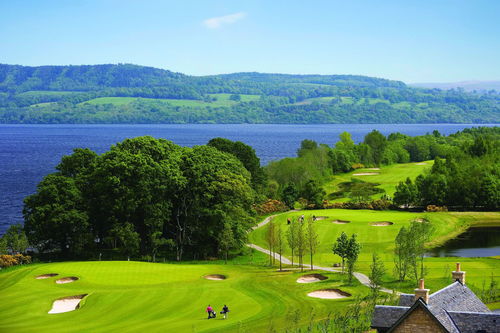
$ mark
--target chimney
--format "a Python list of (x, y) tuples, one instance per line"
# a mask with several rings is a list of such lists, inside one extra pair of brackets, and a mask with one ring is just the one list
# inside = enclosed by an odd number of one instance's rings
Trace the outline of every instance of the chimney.
[(452, 276), (453, 282), (458, 281), (462, 284), (465, 284), (465, 271), (461, 271), (460, 263), (456, 263), (456, 270), (452, 272)]
[(415, 301), (419, 299), (420, 298), (422, 298), (425, 303), (428, 304), (429, 298), (429, 289), (425, 289), (424, 284), (424, 279), (420, 279), (419, 283), (419, 287), (414, 290), (415, 292)]

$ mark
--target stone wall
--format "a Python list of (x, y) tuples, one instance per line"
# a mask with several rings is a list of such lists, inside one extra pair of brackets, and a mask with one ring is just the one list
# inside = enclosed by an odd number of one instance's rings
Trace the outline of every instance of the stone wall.
[(439, 333), (446, 332), (435, 320), (431, 315), (421, 308), (417, 307), (408, 317), (395, 328), (393, 332), (400, 333), (411, 333), (418, 332), (435, 333)]

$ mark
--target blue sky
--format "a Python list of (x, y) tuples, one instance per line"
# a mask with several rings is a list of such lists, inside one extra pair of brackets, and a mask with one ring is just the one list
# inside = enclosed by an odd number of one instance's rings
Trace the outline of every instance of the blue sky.
[(238, 1), (180, 0), (176, 1), (136, 0), (114, 0), (20, 1), (0, 0), (0, 63), (31, 65), (130, 63), (152, 66), (193, 75), (198, 75), (250, 71), (287, 73), (356, 74), (401, 80), (407, 82), (444, 82), (468, 80), (500, 80), (500, 1), (471, 0), (369, 1), (356, 0), (302, 1)]

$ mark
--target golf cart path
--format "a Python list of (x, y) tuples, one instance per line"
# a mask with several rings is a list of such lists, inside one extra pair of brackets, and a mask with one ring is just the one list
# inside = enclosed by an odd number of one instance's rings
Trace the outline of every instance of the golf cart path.
[[(354, 272), (353, 274), (356, 279), (362, 284), (368, 287), (371, 287), (371, 282), (368, 276), (362, 273), (358, 272)], [(276, 214), (270, 216), (266, 218), (251, 229), (255, 230), (265, 225), (271, 221), (275, 217), (281, 214)], [(270, 251), (255, 244), (248, 243), (247, 246), (268, 255), (271, 255)], [(292, 265), (292, 262), (287, 258), (278, 254), (274, 253), (274, 257), (279, 261), (281, 260), (282, 264)], [(324, 267), (313, 265), (313, 270), (320, 270), (332, 272), (341, 272), (341, 270), (336, 269), (328, 267)], [(389, 289), (380, 286), (380, 291), (388, 293), (394, 293), (399, 294), (399, 292)], [(310, 267), (310, 265), (302, 265), (305, 267)], [(294, 265), (298, 265), (296, 262)]]

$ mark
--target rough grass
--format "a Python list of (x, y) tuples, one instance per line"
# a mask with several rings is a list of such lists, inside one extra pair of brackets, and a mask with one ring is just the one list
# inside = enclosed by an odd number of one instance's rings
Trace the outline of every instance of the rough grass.
[[(310, 314), (314, 312), (315, 320), (325, 318), (330, 311), (343, 308), (352, 303), (356, 296), (365, 296), (369, 289), (356, 282), (352, 285), (346, 285), (338, 273), (322, 273), (328, 280), (310, 284), (300, 284), (295, 281), (305, 273), (297, 272), (277, 272), (275, 268), (253, 265), (190, 263), (175, 264), (132, 262), (66, 262), (47, 264), (35, 264), (0, 272), (0, 292), (2, 300), (0, 304), (0, 332), (141, 332), (268, 332), (271, 323), (279, 332), (292, 324), (285, 318), (298, 309), (300, 313), (299, 325), (305, 325), (310, 319)], [(89, 294), (82, 302), (82, 307), (74, 312), (47, 315), (54, 299), (79, 294)], [(337, 288), (353, 294), (351, 298), (328, 300), (309, 298), (306, 293), (324, 288)], [(33, 277), (48, 272), (57, 272), (61, 276), (76, 276), (81, 278), (73, 283), (60, 285), (54, 282), (56, 278), (37, 280)], [(216, 319), (207, 320), (205, 310), (210, 303), (218, 313), (225, 303), (231, 310), (228, 320)], [(208, 281), (202, 276), (213, 273), (226, 275), (227, 279), (223, 281)]]
[[(211, 94), (209, 95), (218, 99), (212, 102), (205, 102), (201, 100), (175, 99), (157, 99), (149, 98), (127, 97), (102, 97), (83, 102), (82, 104), (88, 103), (91, 104), (103, 104), (126, 105), (139, 100), (143, 102), (151, 101), (158, 102), (167, 103), (174, 106), (189, 107), (204, 107), (208, 106), (215, 107), (225, 107), (234, 105), (238, 103), (229, 99), (232, 94)], [(245, 102), (257, 100), (261, 97), (258, 95), (241, 95), (241, 102)]]
[[(383, 192), (391, 197), (394, 195), (395, 189), (399, 182), (406, 180), (407, 177), (414, 179), (420, 174), (433, 165), (433, 160), (429, 161), (425, 161), (426, 165), (419, 165), (415, 162), (409, 163), (397, 164), (380, 167), (380, 170), (369, 170), (369, 168), (359, 169), (347, 173), (335, 175), (333, 179), (324, 185), (324, 188), (328, 195), (342, 191), (342, 183), (348, 183), (352, 181), (352, 179), (380, 184), (376, 187), (383, 190)], [(338, 196), (338, 194), (332, 202), (341, 202), (349, 200), (348, 196)], [(380, 173), (377, 175), (354, 176), (352, 175), (358, 173)], [(371, 196), (371, 199), (379, 199), (382, 194), (378, 193)]]
[[(356, 270), (369, 275), (372, 253), (378, 253), (387, 268), (387, 272), (384, 278), (384, 286), (402, 291), (411, 292), (415, 287), (416, 281), (408, 281), (400, 285), (396, 282), (392, 273), (394, 265), (394, 240), (401, 226), (408, 226), (415, 218), (426, 218), (434, 225), (434, 232), (429, 246), (436, 246), (464, 231), (471, 225), (500, 225), (500, 213), (496, 212), (470, 213), (453, 212), (447, 213), (417, 213), (390, 211), (356, 210), (331, 209), (300, 212), (291, 212), (277, 216), (274, 221), (287, 230), (287, 218), (296, 218), (305, 213), (306, 217), (314, 215), (319, 216), (326, 216), (330, 218), (315, 222), (319, 236), (320, 245), (314, 258), (314, 264), (328, 267), (340, 262), (340, 258), (332, 253), (332, 245), (343, 230), (349, 235), (355, 233), (362, 244), (362, 248)], [(425, 263), (428, 273), (425, 284), (433, 290), (438, 290), (451, 282), (451, 272), (456, 262), (461, 260), (463, 269), (467, 272), (467, 282), (480, 287), (485, 280), (487, 285), (492, 277), (500, 283), (500, 260), (493, 258), (426, 258)], [(266, 248), (265, 238), (267, 225), (254, 231), (250, 235), (250, 242)], [(391, 226), (379, 227), (370, 226), (370, 222), (389, 221), (395, 223)], [(352, 221), (347, 224), (335, 224), (330, 222), (338, 219)], [(285, 255), (290, 257), (291, 252), (287, 249)], [(309, 263), (309, 256), (305, 256), (304, 261)]]

